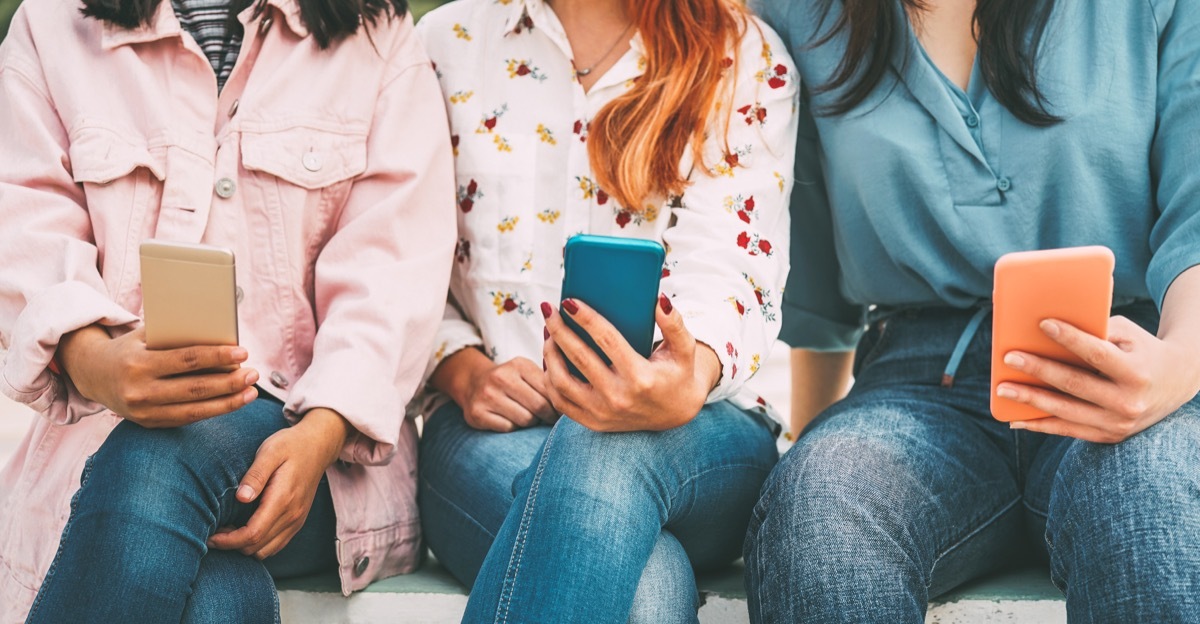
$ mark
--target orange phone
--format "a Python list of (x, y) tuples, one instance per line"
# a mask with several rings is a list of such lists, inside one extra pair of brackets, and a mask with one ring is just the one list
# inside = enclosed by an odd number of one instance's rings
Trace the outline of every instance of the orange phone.
[(1003, 358), (1009, 351), (1018, 350), (1086, 368), (1083, 361), (1044, 334), (1039, 327), (1041, 321), (1051, 318), (1066, 322), (1090, 334), (1106, 339), (1112, 303), (1115, 260), (1112, 250), (1102, 246), (1072, 248), (1010, 253), (1001, 257), (995, 266), (993, 302), (993, 333), (991, 383), (991, 412), (996, 419), (1005, 422), (1043, 418), (1050, 415), (1030, 406), (997, 396), (996, 389), (1001, 382), (1009, 382), (1047, 387), (1044, 382), (1004, 365)]

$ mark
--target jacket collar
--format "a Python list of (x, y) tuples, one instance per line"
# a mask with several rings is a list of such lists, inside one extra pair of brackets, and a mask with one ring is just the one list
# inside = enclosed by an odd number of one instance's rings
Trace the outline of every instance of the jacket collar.
[[(160, 0), (150, 23), (134, 28), (127, 28), (103, 21), (101, 45), (103, 50), (109, 50), (126, 45), (152, 42), (172, 37), (182, 36), (182, 29), (170, 0)], [(288, 28), (302, 38), (309, 34), (301, 18), (298, 0), (259, 0), (278, 10)], [(251, 5), (242, 11), (238, 17), (241, 22), (247, 25), (253, 20), (257, 5)], [(259, 19), (266, 19), (268, 14), (265, 10)]]

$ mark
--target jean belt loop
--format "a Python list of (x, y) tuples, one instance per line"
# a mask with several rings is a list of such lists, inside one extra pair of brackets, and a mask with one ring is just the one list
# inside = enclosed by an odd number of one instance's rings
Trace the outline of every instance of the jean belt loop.
[(955, 377), (967, 350), (983, 322), (992, 313), (992, 305), (984, 304), (971, 318), (958, 340), (942, 376), (941, 386), (948, 388), (953, 387)]

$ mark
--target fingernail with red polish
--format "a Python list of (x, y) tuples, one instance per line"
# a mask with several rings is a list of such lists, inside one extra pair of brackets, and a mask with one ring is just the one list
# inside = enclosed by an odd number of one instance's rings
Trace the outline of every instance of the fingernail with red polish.
[(673, 310), (673, 305), (668, 297), (664, 294), (660, 294), (659, 300), (660, 306), (664, 314), (671, 314)]
[(542, 302), (540, 305), (541, 312), (546, 319), (550, 318), (553, 310), (552, 306), (547, 302)]
[(550, 333), (548, 329), (544, 327), (544, 340), (548, 340), (550, 337)]
[(562, 301), (562, 306), (569, 314), (574, 315), (579, 312), (578, 304), (572, 299), (566, 299)]

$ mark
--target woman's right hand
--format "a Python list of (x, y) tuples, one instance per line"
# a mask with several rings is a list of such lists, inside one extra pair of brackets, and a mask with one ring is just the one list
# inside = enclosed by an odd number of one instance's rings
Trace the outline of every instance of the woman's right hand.
[(543, 370), (531, 360), (519, 357), (498, 365), (477, 349), (468, 348), (453, 354), (438, 366), (431, 381), (434, 386), (449, 395), (462, 409), (466, 422), (475, 429), (508, 432), (532, 426), (540, 421), (551, 425), (560, 415), (550, 404)]
[[(84, 397), (102, 404), (120, 416), (148, 428), (176, 427), (237, 410), (255, 400), (258, 391), (252, 386), (260, 378), (256, 370), (238, 367), (247, 359), (246, 349), (236, 346), (196, 346), (167, 350), (151, 350), (146, 347), (144, 329), (139, 329), (114, 339), (100, 326), (90, 326), (64, 336), (58, 347), (58, 358), (71, 382)], [(188, 375), (194, 372), (231, 367), (232, 371)]]

